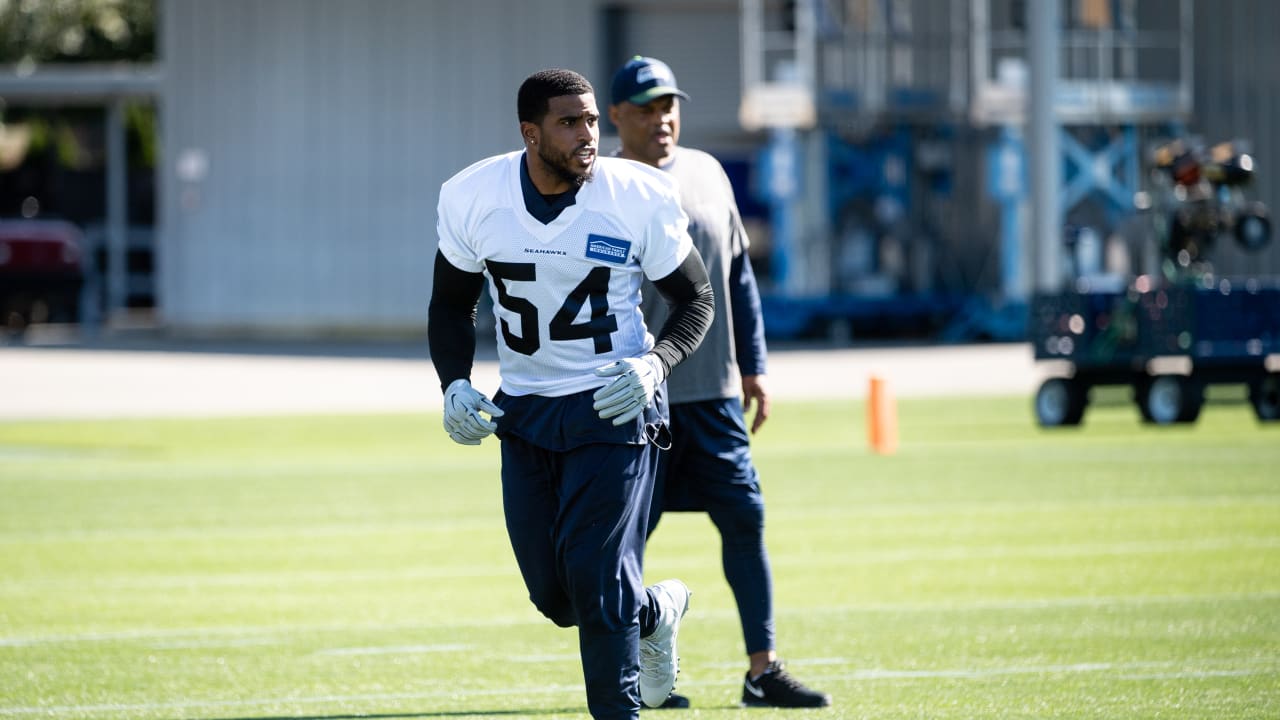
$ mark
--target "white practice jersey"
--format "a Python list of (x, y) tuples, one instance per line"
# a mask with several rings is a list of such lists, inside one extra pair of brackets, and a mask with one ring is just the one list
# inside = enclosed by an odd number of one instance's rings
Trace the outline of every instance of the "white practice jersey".
[(596, 158), (594, 180), (581, 186), (574, 204), (544, 226), (526, 211), (521, 186), (522, 150), (479, 161), (448, 180), (441, 188), (438, 212), (439, 250), (460, 271), (486, 273), (493, 306), (503, 391), (510, 395), (562, 396), (598, 387), (606, 383), (593, 370), (618, 359), (641, 356), (655, 345), (639, 310), (642, 278), (660, 279), (675, 271), (692, 249), (687, 217), (680, 208), (677, 183), (666, 174), (633, 161), (604, 157)]

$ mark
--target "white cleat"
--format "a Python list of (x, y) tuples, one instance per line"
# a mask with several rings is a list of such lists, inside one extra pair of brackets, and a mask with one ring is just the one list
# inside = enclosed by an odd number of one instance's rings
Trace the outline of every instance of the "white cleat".
[(676, 641), (681, 620), (688, 608), (691, 592), (681, 580), (669, 579), (650, 587), (659, 604), (659, 619), (657, 627), (651, 635), (640, 639), (639, 678), (639, 690), (643, 704), (651, 708), (658, 708), (667, 700), (675, 686), (679, 663)]

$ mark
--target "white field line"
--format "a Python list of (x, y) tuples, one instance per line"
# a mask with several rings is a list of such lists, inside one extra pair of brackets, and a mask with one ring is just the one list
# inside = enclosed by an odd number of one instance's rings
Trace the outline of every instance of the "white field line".
[[(810, 619), (816, 616), (829, 616), (835, 618), (866, 614), (885, 614), (889, 615), (966, 613), (1000, 611), (1044, 611), (1068, 608), (1136, 608), (1201, 604), (1217, 604), (1223, 602), (1280, 600), (1280, 592), (1258, 592), (1254, 593), (1229, 593), (1188, 596), (1106, 596), (1067, 598), (1033, 598), (1015, 601), (1005, 600), (940, 603), (896, 603), (822, 606), (776, 611), (775, 615), (780, 618)], [(715, 609), (699, 609), (699, 619), (727, 622), (740, 619), (735, 608), (727, 607)]]
[[(1280, 673), (1275, 661), (1262, 659), (1247, 660), (1243, 663), (1258, 667), (1241, 668), (1237, 662), (1230, 662), (1233, 667), (1220, 670), (1203, 668), (1204, 665), (1223, 664), (1220, 660), (1179, 659), (1170, 661), (1143, 661), (1120, 663), (1081, 663), (978, 668), (920, 670), (906, 670), (879, 668), (856, 669), (850, 672), (825, 674), (819, 679), (828, 680), (962, 679), (979, 679), (1015, 675), (1043, 675), (1081, 673), (1113, 673), (1118, 679), (1143, 679), (1158, 677), (1180, 678), (1229, 676)], [(738, 668), (739, 662), (726, 667)], [(1141, 672), (1160, 669), (1159, 673)]]
[(31, 715), (46, 714), (57, 716), (72, 713), (115, 713), (175, 711), (222, 708), (271, 707), (360, 702), (378, 702), (408, 700), (427, 700), (435, 698), (455, 699), (461, 697), (494, 697), (581, 693), (581, 684), (568, 685), (541, 685), (530, 687), (487, 690), (481, 689), (464, 690), (455, 689), (415, 692), (356, 694), (310, 696), (284, 696), (230, 700), (182, 701), (147, 703), (113, 703), (82, 705), (18, 706), (0, 706), (0, 715)]
[[(495, 505), (495, 515), (490, 518), (465, 519), (437, 518), (401, 522), (309, 524), (304, 526), (128, 528), (34, 530), (0, 533), (0, 545), (19, 543), (108, 541), (162, 539), (166, 540), (253, 539), (342, 537), (366, 535), (387, 535), (400, 533), (431, 534), (452, 533), (461, 530), (482, 530), (503, 529), (503, 522), (499, 507)], [(771, 518), (848, 518), (851, 522), (861, 518), (919, 518), (941, 514), (979, 516), (1032, 512), (1039, 514), (1057, 512), (1064, 508), (1080, 508), (1092, 511), (1137, 508), (1172, 508), (1193, 507), (1205, 509), (1246, 506), (1253, 508), (1280, 504), (1280, 494), (1264, 494), (1242, 499), (1238, 496), (1165, 496), (1136, 498), (962, 502), (953, 501), (870, 504), (856, 507), (789, 511), (781, 509), (769, 512)]]
[[(31, 590), (162, 590), (237, 587), (283, 587), (313, 584), (396, 582), (429, 579), (500, 577), (515, 575), (513, 563), (503, 562), (465, 567), (423, 567), (408, 569), (333, 571), (283, 571), (235, 572), (212, 574), (100, 577), (93, 576), (9, 578), (1, 595)], [(890, 564), (919, 561), (951, 561), (1030, 558), (1064, 558), (1208, 552), (1227, 550), (1270, 550), (1280, 548), (1280, 537), (1230, 538), (1177, 541), (976, 547), (926, 548), (880, 551), (840, 552), (840, 563), (845, 567), (863, 564)], [(790, 556), (778, 552), (777, 559), (785, 559), (788, 566), (803, 566), (807, 564), (829, 564), (829, 557)], [(665, 568), (702, 567), (703, 560), (664, 560)]]
[(565, 662), (579, 663), (582, 660), (580, 654), (573, 652), (571, 653), (548, 653), (532, 655), (523, 655), (506, 658), (506, 662), (533, 664)]
[(200, 638), (184, 640), (153, 642), (148, 644), (148, 648), (154, 650), (223, 649), (249, 647), (259, 647), (280, 645), (279, 639), (266, 637), (240, 637), (238, 638)]
[[(1237, 601), (1257, 601), (1280, 600), (1280, 592), (1243, 592), (1239, 593), (1217, 593), (1194, 595), (1108, 596), (1053, 598), (1030, 598), (1022, 600), (973, 601), (961, 603), (925, 603), (811, 607), (801, 611), (782, 613), (808, 616), (812, 614), (835, 615), (855, 613), (903, 613), (985, 612), (995, 610), (1017, 611), (1083, 607), (1090, 608), (1115, 607), (1136, 607), (1208, 604)], [(732, 612), (725, 613), (737, 617)]]
[[(216, 648), (220, 638), (226, 646), (233, 640), (259, 644), (284, 644), (297, 640), (298, 636), (331, 633), (362, 633), (426, 631), (436, 629), (491, 628), (546, 624), (545, 620), (530, 608), (520, 615), (496, 616), (481, 620), (461, 621), (455, 618), (441, 618), (439, 622), (246, 626), (227, 626), (212, 628), (137, 629), (113, 631), (0, 637), (0, 648), (44, 645), (113, 642), (140, 642), (158, 649), (178, 643), (203, 643)], [(1078, 607), (1134, 607), (1209, 604), (1231, 601), (1280, 600), (1280, 592), (1256, 592), (1166, 596), (1111, 596), (983, 601), (979, 600), (962, 603), (894, 603), (828, 606), (786, 610), (775, 613), (780, 617), (810, 618), (815, 615), (888, 614), (978, 612), (997, 610), (1041, 610)], [(719, 610), (698, 610), (699, 616), (708, 619), (737, 619), (736, 609), (727, 608)]]
[(1183, 495), (1101, 498), (1090, 497), (1051, 499), (957, 501), (945, 500), (933, 501), (923, 500), (906, 503), (879, 503), (848, 507), (781, 509), (770, 512), (770, 517), (796, 517), (808, 519), (828, 517), (856, 519), (869, 517), (884, 518), (901, 517), (905, 518), (926, 517), (941, 514), (952, 516), (993, 516), (1014, 513), (1048, 514), (1075, 508), (1088, 511), (1121, 510), (1148, 508), (1207, 509), (1235, 508), (1243, 505), (1253, 509), (1280, 504), (1280, 494), (1268, 493), (1242, 497), (1238, 495)]
[(171, 541), (191, 540), (204, 543), (210, 540), (238, 540), (308, 538), (335, 538), (357, 536), (378, 536), (404, 534), (423, 535), (449, 535), (462, 531), (488, 531), (505, 529), (500, 512), (491, 518), (481, 519), (429, 518), (418, 521), (314, 524), (292, 527), (284, 525), (256, 527), (218, 527), (122, 528), (42, 530), (10, 532), (0, 535), (0, 544), (73, 542), (166, 540)]
[(346, 571), (273, 571), (183, 575), (163, 575), (148, 577), (101, 577), (85, 576), (50, 578), (8, 579), (0, 597), (25, 588), (40, 590), (178, 590), (182, 589), (256, 587), (283, 588), (298, 585), (345, 583), (354, 584), (466, 578), (519, 577), (515, 562), (488, 565), (469, 565), (465, 567), (427, 567), (371, 571), (358, 570)]
[(475, 646), (466, 644), (439, 644), (435, 645), (414, 645), (334, 648), (319, 650), (312, 654), (319, 655), (352, 656), (405, 654), (424, 654), (450, 652), (458, 652), (470, 650)]
[[(924, 561), (951, 561), (1022, 558), (1062, 558), (1136, 555), (1269, 549), (1280, 549), (1280, 537), (1230, 538), (1180, 541), (1147, 541), (1013, 546), (926, 548), (880, 551), (840, 552), (840, 562), (843, 566)], [(830, 556), (790, 555), (778, 552), (778, 558), (788, 566), (803, 565), (809, 563), (831, 564)], [(681, 567), (681, 562), (664, 562), (664, 566)]]
[[(1238, 660), (1181, 658), (1172, 660), (1113, 663), (1105, 662), (952, 669), (912, 670), (902, 669), (866, 668), (843, 672), (838, 671), (819, 676), (824, 679), (866, 680), (928, 678), (983, 678), (1007, 675), (1128, 671), (1116, 677), (1127, 679), (1152, 679), (1165, 676), (1173, 678), (1226, 676), (1260, 674), (1268, 672), (1280, 673), (1280, 658), (1253, 658)], [(788, 665), (805, 668), (805, 676), (820, 677), (808, 670), (818, 666), (852, 666), (856, 661), (838, 657), (813, 659), (807, 658), (803, 661)], [(711, 668), (738, 669), (743, 665), (740, 661), (714, 663), (704, 666)], [(1211, 666), (1229, 666), (1224, 669), (1215, 669)]]
[[(1200, 679), (1220, 677), (1241, 677), (1245, 676), (1267, 674), (1263, 671), (1253, 670), (1216, 670), (1200, 671), (1190, 670), (1192, 671), (1172, 672), (1122, 674), (1116, 677), (1122, 680), (1155, 680), (1178, 679)], [(1280, 674), (1280, 671), (1273, 671), (1273, 674)]]
[[(1043, 675), (1085, 673), (1110, 673), (1117, 679), (1147, 679), (1145, 674), (1130, 674), (1126, 671), (1141, 670), (1149, 668), (1172, 668), (1200, 665), (1198, 661), (1179, 660), (1167, 662), (1091, 663), (970, 669), (920, 670), (867, 669), (825, 677), (852, 680), (935, 679), (980, 679), (1016, 675)], [(1185, 678), (1248, 675), (1280, 674), (1280, 670), (1273, 661), (1257, 661), (1258, 668), (1232, 668), (1220, 671), (1199, 669), (1170, 670), (1159, 673), (1160, 677)]]
[[(1255, 668), (1227, 668), (1220, 670), (1207, 670), (1196, 666), (1215, 663), (1190, 660), (1159, 662), (1057, 664), (988, 668), (966, 668), (927, 670), (859, 669), (844, 673), (830, 673), (812, 679), (826, 683), (901, 680), (961, 679), (978, 681), (1020, 675), (1052, 675), (1106, 673), (1116, 680), (1169, 679), (1191, 679), (1280, 674), (1274, 660), (1259, 659)], [(498, 689), (446, 689), (433, 691), (309, 696), (283, 696), (226, 700), (201, 700), (142, 703), (30, 706), (0, 706), (0, 713), (15, 715), (61, 714), (80, 713), (183, 711), (216, 708), (269, 706), (273, 708), (330, 703), (379, 702), (446, 698), (452, 700), (474, 697), (516, 697), (534, 695), (565, 694), (577, 702), (580, 685), (551, 685)], [(736, 682), (683, 680), (684, 687), (734, 687)], [(1161, 668), (1170, 668), (1157, 673), (1142, 672)]]
[(451, 629), (509, 627), (528, 625), (540, 625), (546, 622), (530, 608), (529, 613), (518, 616), (496, 616), (480, 621), (459, 621), (455, 619), (443, 619), (437, 623), (327, 624), (264, 626), (230, 626), (214, 628), (198, 628), (142, 629), (29, 636), (0, 637), (0, 648), (60, 644), (134, 642), (143, 643), (154, 649), (202, 647), (228, 647), (238, 643), (261, 645), (283, 645), (303, 635), (338, 633), (408, 632), (446, 628)]

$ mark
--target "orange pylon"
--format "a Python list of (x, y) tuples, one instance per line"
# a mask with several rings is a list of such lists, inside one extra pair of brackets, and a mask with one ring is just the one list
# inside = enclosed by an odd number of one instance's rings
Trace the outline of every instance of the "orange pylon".
[(897, 448), (898, 438), (896, 406), (886, 380), (873, 374), (870, 379), (868, 399), (868, 435), (870, 447), (875, 453), (885, 455), (893, 454)]

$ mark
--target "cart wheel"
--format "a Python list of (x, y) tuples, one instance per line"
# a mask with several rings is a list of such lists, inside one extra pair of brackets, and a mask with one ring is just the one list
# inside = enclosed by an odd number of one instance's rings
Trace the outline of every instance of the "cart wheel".
[(1280, 373), (1272, 372), (1250, 383), (1249, 392), (1249, 398), (1259, 421), (1272, 422), (1280, 420)]
[(1155, 421), (1151, 415), (1148, 404), (1149, 395), (1151, 384), (1151, 378), (1145, 376), (1133, 383), (1133, 400), (1139, 411), (1141, 418), (1144, 423), (1154, 423)]
[(1087, 394), (1083, 386), (1071, 379), (1063, 378), (1049, 378), (1041, 385), (1037, 392), (1035, 400), (1035, 409), (1037, 420), (1042, 427), (1075, 426), (1081, 422), (1087, 402)]
[(1233, 232), (1240, 247), (1247, 251), (1254, 252), (1260, 251), (1269, 244), (1272, 232), (1271, 223), (1265, 205), (1258, 203), (1252, 203), (1239, 213), (1234, 222)]
[(1203, 388), (1189, 377), (1178, 375), (1162, 375), (1152, 378), (1139, 404), (1145, 418), (1157, 424), (1192, 423), (1197, 419), (1203, 404)]

